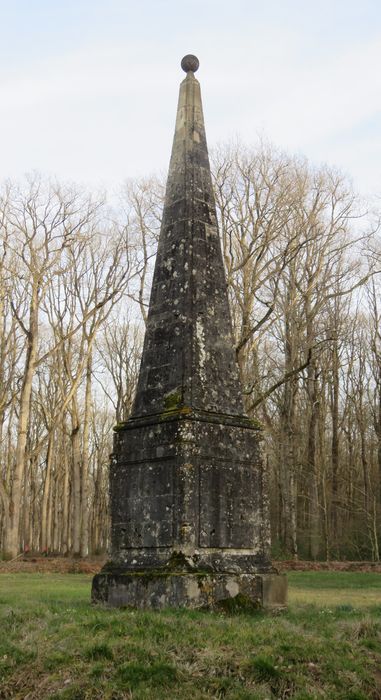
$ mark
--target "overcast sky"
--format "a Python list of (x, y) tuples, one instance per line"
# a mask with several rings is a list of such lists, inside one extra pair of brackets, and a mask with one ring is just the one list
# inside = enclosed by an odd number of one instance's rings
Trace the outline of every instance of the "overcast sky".
[(356, 188), (364, 195), (381, 194), (381, 0), (0, 0), (0, 179), (36, 170), (93, 187), (117, 188), (124, 178), (167, 170), (172, 140), (179, 83), (185, 77), (179, 66), (183, 54), (195, 53), (201, 61), (197, 76), (201, 82), (209, 146), (236, 136), (253, 145), (260, 135), (284, 150), (305, 155), (313, 162), (334, 164), (352, 177)]

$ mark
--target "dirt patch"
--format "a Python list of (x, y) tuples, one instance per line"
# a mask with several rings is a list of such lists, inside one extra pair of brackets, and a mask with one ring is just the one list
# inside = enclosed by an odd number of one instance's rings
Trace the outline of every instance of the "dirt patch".
[[(107, 556), (102, 556), (82, 559), (78, 558), (24, 555), (13, 561), (7, 562), (0, 562), (0, 573), (75, 573), (96, 574), (100, 570), (107, 560)], [(381, 563), (360, 561), (360, 562), (339, 561), (325, 562), (299, 561), (288, 560), (290, 561), (274, 561), (273, 564), (280, 572), (295, 571), (348, 571), (381, 573)]]
[(274, 566), (281, 572), (294, 571), (345, 571), (381, 573), (381, 562), (357, 561), (333, 561), (327, 562), (305, 561), (299, 561), (290, 560), (286, 561), (273, 561)]
[(7, 561), (0, 562), (0, 573), (77, 573), (94, 574), (98, 573), (106, 561), (107, 557), (78, 559), (80, 558), (24, 556), (13, 561), (5, 562)]

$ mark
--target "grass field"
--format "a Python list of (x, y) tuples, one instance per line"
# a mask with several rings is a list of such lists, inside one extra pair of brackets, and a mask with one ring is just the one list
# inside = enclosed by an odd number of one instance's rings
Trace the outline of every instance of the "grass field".
[(1, 574), (0, 580), (0, 698), (35, 700), (43, 698), (74, 700), (92, 699), (119, 700), (200, 700), (210, 698), (225, 698), (231, 700), (261, 700), (279, 698), (302, 700), (317, 698), (359, 700), (381, 698), (381, 575), (369, 573), (327, 572), (291, 572), (289, 576), (289, 610), (276, 615), (263, 613), (231, 615), (197, 611), (138, 612), (127, 610), (107, 610), (89, 605), (91, 576), (76, 574)]

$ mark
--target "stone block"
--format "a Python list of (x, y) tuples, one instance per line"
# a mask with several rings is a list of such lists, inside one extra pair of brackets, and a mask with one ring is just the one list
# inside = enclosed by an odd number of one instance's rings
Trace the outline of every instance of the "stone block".
[(287, 606), (287, 579), (285, 574), (270, 573), (266, 574), (250, 574), (187, 572), (166, 572), (142, 571), (138, 572), (112, 571), (107, 573), (100, 573), (94, 577), (92, 589), (92, 603), (99, 603), (112, 607), (130, 607), (136, 609), (192, 608), (225, 609), (229, 610), (262, 608), (267, 609), (281, 609)]

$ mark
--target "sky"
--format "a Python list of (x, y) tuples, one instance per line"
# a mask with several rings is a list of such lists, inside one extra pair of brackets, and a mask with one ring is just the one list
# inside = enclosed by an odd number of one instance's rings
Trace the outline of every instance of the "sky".
[(183, 55), (194, 52), (201, 62), (197, 76), (201, 84), (209, 147), (235, 138), (254, 146), (261, 137), (288, 153), (303, 155), (316, 165), (327, 163), (349, 175), (356, 190), (365, 197), (381, 196), (381, 0), (137, 0), (0, 0), (0, 178), (18, 178), (35, 170), (89, 187), (116, 191), (125, 179), (167, 171), (173, 134), (179, 84), (184, 76), (179, 64)]

